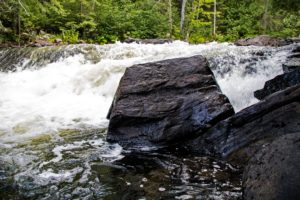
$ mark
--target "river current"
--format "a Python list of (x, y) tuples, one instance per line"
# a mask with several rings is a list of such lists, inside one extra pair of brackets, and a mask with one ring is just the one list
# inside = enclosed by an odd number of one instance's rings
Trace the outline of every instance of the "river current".
[(0, 49), (0, 190), (0, 199), (239, 199), (241, 195), (241, 173), (238, 166), (209, 158), (186, 155), (174, 149), (167, 149), (159, 152), (146, 148), (137, 154), (123, 149), (119, 144), (109, 144), (105, 140), (108, 123), (106, 116), (119, 82), (126, 68), (136, 64), (180, 57), (203, 55), (209, 60), (210, 66), (223, 93), (228, 97), (236, 112), (257, 102), (253, 95), (254, 91), (263, 87), (265, 81), (283, 73), (282, 66), (291, 48), (287, 47), (276, 48), (266, 47), (240, 47), (227, 43), (213, 43), (197, 45), (191, 45), (184, 42), (176, 41), (172, 43), (159, 45), (143, 44), (131, 44), (119, 43), (101, 46), (95, 45), (72, 45), (56, 47), (13, 49)]

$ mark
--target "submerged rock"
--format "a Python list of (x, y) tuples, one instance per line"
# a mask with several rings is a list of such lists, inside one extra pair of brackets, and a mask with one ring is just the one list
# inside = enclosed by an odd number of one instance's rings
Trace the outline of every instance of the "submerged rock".
[(136, 65), (126, 69), (126, 72), (121, 80), (108, 116), (110, 120), (108, 131), (107, 139), (112, 142), (118, 142), (126, 146), (178, 143), (201, 134), (209, 128), (221, 120), (230, 116), (234, 113), (233, 109), (226, 96), (222, 94), (217, 84), (205, 58), (201, 56), (193, 56), (195, 57), (173, 59), (151, 63)]
[(235, 45), (240, 46), (248, 46), (252, 45), (257, 46), (272, 46), (277, 47), (292, 44), (293, 42), (293, 40), (288, 40), (276, 38), (269, 36), (265, 35), (261, 35), (253, 38), (241, 39), (235, 42)]
[(277, 137), (283, 135), (290, 133), (300, 132), (300, 84), (286, 89), (269, 96), (262, 101), (243, 110), (231, 117), (219, 123), (204, 134), (186, 144), (186, 147), (191, 151), (198, 154), (207, 155), (218, 156), (239, 162), (243, 164), (247, 162), (253, 155), (257, 151), (265, 144), (271, 141)]
[(300, 167), (300, 132), (291, 134), (280, 137), (273, 142), (262, 149), (250, 160), (244, 171), (243, 180), (243, 185), (244, 191), (243, 196), (245, 200), (257, 199), (270, 200), (296, 200), (300, 199), (300, 175), (299, 171)]

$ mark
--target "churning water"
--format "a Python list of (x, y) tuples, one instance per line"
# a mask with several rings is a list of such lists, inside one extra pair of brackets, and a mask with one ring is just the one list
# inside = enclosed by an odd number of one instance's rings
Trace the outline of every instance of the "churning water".
[(276, 48), (266, 47), (239, 47), (225, 43), (212, 43), (201, 45), (191, 45), (180, 41), (160, 45), (128, 44), (119, 43), (101, 46), (93, 45), (71, 45), (63, 47), (49, 47), (17, 50), (13, 49), (0, 50), (0, 120), (0, 198), (11, 199), (119, 199), (169, 199), (189, 199), (193, 198), (232, 199), (240, 197), (240, 182), (237, 169), (225, 163), (206, 158), (190, 158), (172, 155), (168, 152), (157, 154), (148, 152), (146, 156), (136, 154), (133, 159), (129, 152), (124, 152), (118, 144), (109, 144), (105, 142), (105, 133), (108, 122), (105, 118), (120, 80), (126, 68), (132, 65), (172, 58), (203, 55), (209, 60), (211, 68), (222, 91), (226, 94), (237, 112), (238, 111), (258, 101), (252, 96), (254, 91), (263, 87), (264, 82), (282, 73), (282, 65), (289, 52), (289, 47)]

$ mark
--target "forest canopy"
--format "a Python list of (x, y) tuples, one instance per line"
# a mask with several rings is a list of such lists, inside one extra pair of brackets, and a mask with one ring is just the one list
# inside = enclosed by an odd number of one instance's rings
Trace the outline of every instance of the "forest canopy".
[(9, 41), (27, 43), (46, 33), (49, 35), (49, 41), (59, 38), (68, 43), (76, 43), (80, 40), (90, 43), (105, 44), (128, 38), (159, 38), (180, 39), (195, 43), (205, 42), (214, 40), (221, 41), (233, 41), (237, 39), (263, 34), (281, 37), (298, 37), (300, 33), (300, 4), (299, 0), (218, 0), (0, 0), (0, 43), (4, 43)]

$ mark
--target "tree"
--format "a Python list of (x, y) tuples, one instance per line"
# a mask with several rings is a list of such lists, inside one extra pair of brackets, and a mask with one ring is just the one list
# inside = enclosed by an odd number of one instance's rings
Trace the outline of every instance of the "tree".
[(208, 39), (210, 39), (213, 34), (214, 26), (213, 21), (214, 11), (213, 13), (214, 0), (194, 0), (191, 6), (191, 9), (188, 17), (189, 21), (187, 30), (186, 35), (186, 39), (194, 43), (200, 42), (204, 42)]

